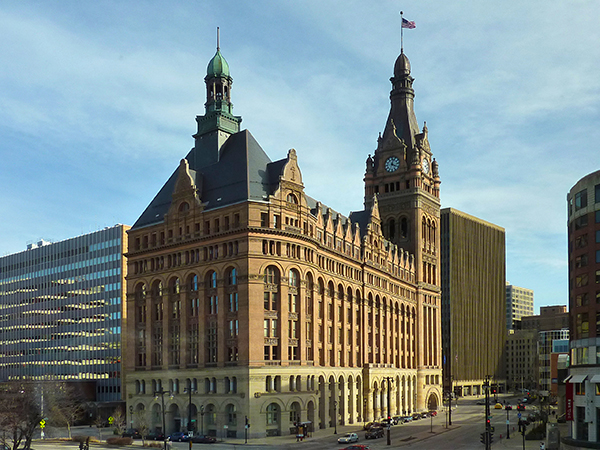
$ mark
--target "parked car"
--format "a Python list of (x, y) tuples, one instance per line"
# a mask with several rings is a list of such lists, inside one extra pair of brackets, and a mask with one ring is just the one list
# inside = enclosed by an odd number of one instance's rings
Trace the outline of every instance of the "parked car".
[(338, 443), (353, 443), (358, 442), (358, 435), (355, 433), (348, 433), (343, 436), (339, 438), (338, 439)]
[(146, 437), (147, 440), (156, 440), (163, 441), (165, 436), (164, 437), (164, 433), (151, 431), (151, 432), (148, 433)]
[(424, 419), (429, 417), (429, 413), (428, 412), (425, 412), (421, 413), (421, 418), (423, 418)]
[(355, 444), (357, 445), (352, 445), (344, 448), (340, 450), (369, 450), (370, 448), (369, 446), (361, 444)]
[(365, 434), (365, 438), (368, 439), (374, 439), (379, 438), (384, 436), (384, 429), (381, 427), (371, 427)]
[(137, 429), (129, 429), (124, 432), (123, 431), (122, 437), (130, 437), (134, 439), (140, 439), (141, 437), (141, 435)]
[(415, 413), (412, 415), (412, 419), (414, 420), (418, 420), (421, 419), (421, 414), (419, 413)]
[(476, 405), (486, 405), (486, 401), (484, 400), (478, 400), (476, 403)]
[(202, 435), (198, 435), (190, 438), (191, 443), (216, 443), (217, 441), (216, 437), (210, 436)]
[(186, 433), (179, 431), (171, 434), (169, 437), (171, 441), (183, 442), (188, 440), (188, 436), (187, 433)]
[(429, 411), (430, 416), (434, 417), (438, 415), (436, 414), (438, 414), (436, 410), (431, 410), (433, 411)]

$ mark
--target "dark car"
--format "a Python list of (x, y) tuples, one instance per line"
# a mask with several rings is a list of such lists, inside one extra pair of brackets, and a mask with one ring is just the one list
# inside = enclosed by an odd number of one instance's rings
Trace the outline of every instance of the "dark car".
[(505, 410), (512, 410), (512, 406), (510, 404), (506, 404), (505, 406)]
[(198, 435), (190, 438), (191, 443), (216, 443), (217, 439), (212, 436), (208, 436)]
[(524, 411), (526, 409), (524, 404), (520, 403), (519, 405), (518, 403), (517, 410), (520, 411)]
[(165, 437), (164, 433), (160, 432), (149, 432), (146, 437), (147, 440), (152, 440), (163, 441)]
[(127, 429), (122, 435), (122, 437), (130, 437), (134, 439), (139, 439), (142, 437), (141, 436), (140, 432), (136, 429)]
[(412, 419), (414, 420), (418, 420), (421, 419), (421, 414), (419, 413), (415, 413), (412, 415)]
[(188, 436), (187, 433), (182, 432), (178, 431), (180, 432), (175, 432), (170, 435), (169, 437), (171, 441), (183, 442), (188, 440)]
[(365, 438), (368, 439), (373, 439), (380, 438), (384, 436), (384, 429), (381, 427), (371, 427), (365, 434)]
[(369, 450), (370, 448), (369, 446), (362, 444), (356, 444), (349, 446), (342, 449), (340, 450)]

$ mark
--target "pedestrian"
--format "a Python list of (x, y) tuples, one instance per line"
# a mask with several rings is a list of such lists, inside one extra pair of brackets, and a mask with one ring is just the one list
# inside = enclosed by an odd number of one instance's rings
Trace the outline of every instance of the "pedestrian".
[(542, 442), (540, 444), (540, 450), (545, 450), (545, 444), (546, 443)]

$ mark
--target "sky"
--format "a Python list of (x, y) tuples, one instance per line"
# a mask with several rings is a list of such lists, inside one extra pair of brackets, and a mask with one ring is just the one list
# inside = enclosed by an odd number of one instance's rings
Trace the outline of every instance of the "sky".
[(450, 2), (446, 0), (362, 1), (305, 0), (301, 1), (93, 1), (52, 1), (0, 2), (0, 170), (0, 256), (23, 251), (28, 243), (44, 239), (56, 242), (120, 223), (132, 225), (193, 145), (196, 115), (204, 114), (206, 66), (216, 51), (216, 28), (220, 26), (220, 46), (234, 80), (232, 95), (235, 114), (243, 117), (242, 127), (250, 131), (273, 161), (284, 158), (295, 147), (307, 194), (345, 215), (363, 208), (365, 160), (373, 152), (389, 111), (390, 78), (400, 49), (400, 9), (417, 28), (404, 31), (404, 52), (411, 61), (416, 115), (421, 127), (426, 120), (430, 144), (440, 168), (442, 207), (453, 207), (506, 229), (506, 277), (512, 284), (535, 290), (535, 307), (568, 303), (568, 274), (566, 236), (566, 194), (582, 176), (599, 169), (600, 45), (600, 3), (596, 0), (501, 0), (494, 2)]

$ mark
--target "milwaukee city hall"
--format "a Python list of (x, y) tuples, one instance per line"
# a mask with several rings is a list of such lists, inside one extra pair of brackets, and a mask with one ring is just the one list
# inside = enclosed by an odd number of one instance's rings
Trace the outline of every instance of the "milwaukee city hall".
[(408, 58), (401, 52), (393, 67), (390, 113), (374, 153), (366, 158), (364, 209), (345, 216), (305, 194), (297, 153), (292, 148), (282, 160), (272, 162), (249, 131), (240, 129), (241, 117), (232, 114), (232, 79), (228, 64), (219, 49), (207, 66), (205, 114), (196, 117), (195, 144), (129, 231), (125, 377), (127, 407), (135, 419), (145, 415), (152, 430), (161, 430), (163, 401), (167, 432), (191, 430), (210, 435), (254, 438), (287, 434), (296, 423), (310, 423), (315, 430), (439, 408), (441, 404), (440, 211), (440, 180), (437, 162), (432, 158), (426, 125), (420, 130), (415, 116), (413, 82)]

